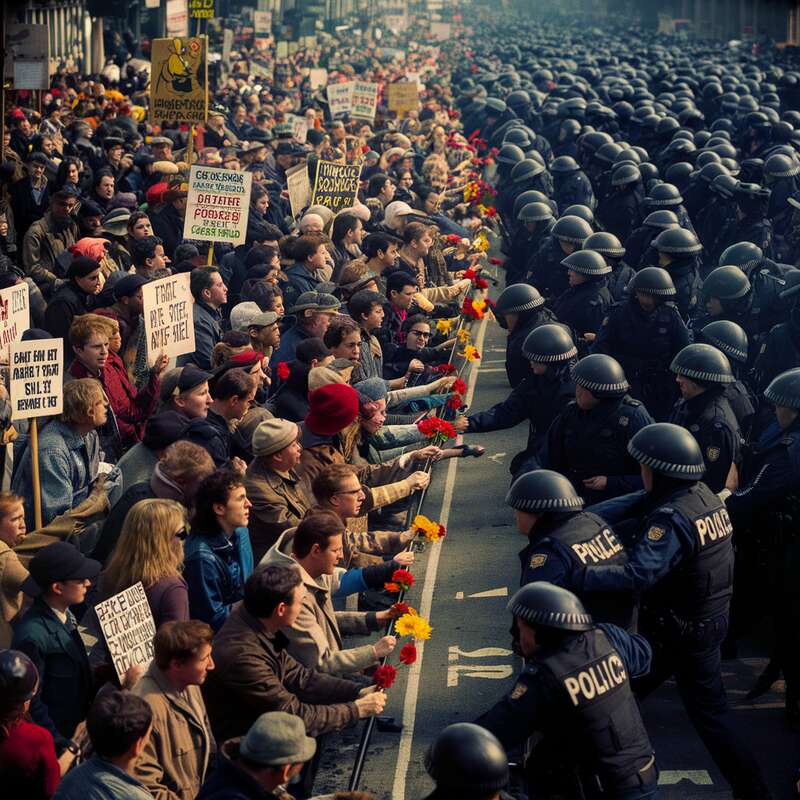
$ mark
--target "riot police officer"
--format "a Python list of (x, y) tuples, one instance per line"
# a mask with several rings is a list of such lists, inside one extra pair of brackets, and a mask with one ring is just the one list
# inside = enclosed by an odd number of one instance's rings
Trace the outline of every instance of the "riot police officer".
[(622, 589), (644, 593), (639, 626), (654, 648), (654, 663), (649, 675), (640, 682), (639, 693), (645, 697), (673, 675), (691, 722), (737, 798), (769, 798), (770, 793), (749, 745), (736, 735), (721, 676), (720, 645), (726, 636), (733, 579), (733, 526), (722, 502), (702, 480), (706, 468), (699, 444), (687, 429), (668, 423), (656, 423), (643, 428), (630, 440), (629, 453), (639, 462), (645, 491), (604, 503), (593, 510), (611, 524), (636, 531), (635, 545), (628, 550), (629, 563), (623, 567), (586, 566), (581, 583), (583, 591), (612, 591)]
[(641, 400), (657, 421), (666, 419), (679, 395), (670, 366), (675, 355), (690, 342), (690, 334), (673, 301), (676, 291), (669, 272), (657, 267), (646, 267), (634, 275), (629, 285), (627, 300), (612, 307), (599, 330), (593, 348), (595, 352), (609, 354), (619, 361), (631, 386), (630, 395)]
[(620, 302), (626, 295), (626, 287), (636, 272), (624, 261), (625, 249), (617, 237), (610, 233), (602, 231), (594, 233), (584, 241), (582, 249), (599, 252), (611, 269), (611, 273), (607, 277), (607, 287), (613, 301)]
[(748, 241), (757, 245), (767, 257), (772, 256), (772, 225), (766, 215), (770, 192), (757, 184), (740, 182), (734, 191), (734, 198), (737, 204), (737, 219), (731, 222), (728, 227), (721, 235), (722, 246), (727, 247), (738, 242)]
[(514, 616), (520, 633), (520, 646), (527, 663), (511, 692), (476, 721), (495, 734), (507, 749), (522, 743), (537, 730), (545, 735), (526, 764), (530, 794), (535, 797), (594, 798), (652, 798), (658, 791), (654, 752), (631, 688), (631, 680), (648, 672), (652, 653), (649, 644), (641, 637), (609, 624), (595, 624), (579, 599), (569, 591), (546, 582), (535, 582), (518, 589), (507, 607)]
[(645, 214), (644, 197), (641, 175), (637, 165), (629, 163), (621, 163), (614, 168), (611, 177), (611, 192), (598, 202), (596, 216), (603, 228), (624, 241), (636, 227), (640, 225)]
[(506, 275), (506, 286), (524, 281), (528, 273), (528, 265), (531, 258), (537, 251), (545, 237), (550, 233), (555, 222), (554, 216), (550, 206), (543, 202), (529, 202), (522, 207), (517, 215), (518, 227), (512, 235), (508, 259), (505, 263)]
[(755, 391), (761, 392), (776, 376), (789, 369), (800, 366), (800, 269), (786, 275), (785, 287), (778, 297), (790, 307), (786, 321), (775, 326), (764, 339), (753, 368), (753, 379)]
[[(521, 573), (520, 586), (536, 581), (546, 581), (576, 592), (571, 579), (582, 566), (589, 564), (621, 565), (627, 562), (625, 548), (608, 525), (596, 515), (582, 510), (583, 502), (567, 479), (557, 472), (543, 469), (526, 472), (515, 480), (506, 497), (506, 503), (515, 510), (517, 527), (520, 533), (528, 537), (529, 543), (520, 553)], [(581, 596), (582, 600), (595, 621), (612, 623), (632, 630), (635, 613), (635, 599), (632, 593), (622, 592), (617, 594), (603, 593)]]
[(644, 199), (645, 213), (649, 214), (659, 210), (668, 210), (676, 215), (679, 226), (695, 232), (688, 213), (683, 205), (683, 198), (677, 186), (667, 182), (662, 182), (653, 186)]
[(553, 177), (554, 185), (554, 198), (560, 210), (574, 204), (583, 204), (594, 210), (596, 202), (590, 181), (582, 171), (576, 160), (570, 155), (560, 155), (550, 164), (550, 171)]
[(627, 444), (631, 437), (643, 427), (651, 423), (652, 419), (642, 403), (628, 396), (629, 385), (620, 364), (608, 355), (594, 354), (581, 359), (572, 372), (576, 384), (575, 400), (569, 403), (554, 420), (548, 432), (542, 456), (542, 466), (564, 474), (587, 503), (596, 502), (641, 488), (636, 462), (628, 455)]
[(679, 227), (677, 216), (670, 210), (656, 210), (647, 215), (641, 225), (635, 229), (624, 243), (625, 251), (623, 262), (634, 270), (638, 271), (646, 266), (655, 266), (658, 262), (658, 254), (651, 244), (661, 231), (671, 228)]
[(699, 254), (702, 250), (702, 246), (693, 232), (681, 228), (670, 228), (662, 231), (652, 242), (658, 254), (658, 265), (669, 272), (676, 289), (676, 305), (683, 319), (689, 319), (697, 303), (697, 294), (699, 283)]
[(509, 331), (506, 347), (505, 367), (509, 383), (513, 389), (530, 374), (529, 361), (523, 354), (523, 343), (532, 330), (540, 325), (554, 321), (554, 315), (544, 307), (544, 299), (536, 288), (524, 283), (518, 283), (507, 287), (498, 297), (494, 311), (498, 324)]
[(725, 396), (724, 386), (735, 381), (728, 359), (718, 348), (706, 344), (691, 344), (681, 350), (674, 358), (671, 369), (675, 375), (682, 396), (673, 409), (669, 421), (685, 428), (696, 438), (705, 462), (705, 482), (713, 491), (718, 492), (725, 488), (732, 467), (739, 462), (741, 441), (737, 420)]
[(698, 316), (692, 323), (693, 329), (700, 330), (711, 321), (725, 319), (735, 322), (745, 330), (752, 345), (756, 331), (750, 328), (754, 323), (750, 313), (753, 300), (750, 282), (742, 270), (735, 266), (720, 266), (710, 272), (701, 285), (700, 296), (704, 304), (706, 313)]
[(491, 732), (472, 723), (456, 723), (445, 728), (425, 754), (425, 769), (436, 784), (436, 788), (425, 800), (451, 800), (458, 797), (467, 800), (497, 800), (510, 797), (501, 791), (509, 784), (509, 771), (508, 758), (502, 744)]
[(453, 425), (458, 433), (482, 433), (512, 428), (528, 418), (529, 430), (526, 448), (513, 458), (509, 469), (512, 475), (538, 468), (541, 448), (550, 425), (561, 410), (574, 396), (575, 385), (570, 371), (577, 355), (577, 350), (567, 328), (561, 324), (548, 323), (538, 327), (529, 333), (523, 345), (522, 351), (530, 366), (529, 374), (511, 393), (506, 399), (487, 410), (455, 418)]

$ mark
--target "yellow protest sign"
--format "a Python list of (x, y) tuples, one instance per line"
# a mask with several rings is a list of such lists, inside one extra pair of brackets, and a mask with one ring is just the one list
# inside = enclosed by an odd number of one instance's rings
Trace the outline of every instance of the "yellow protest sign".
[(197, 19), (211, 19), (215, 17), (215, 0), (189, 0), (189, 17)]
[(207, 97), (208, 78), (207, 73), (207, 36), (184, 38), (154, 39), (152, 43), (152, 57), (150, 111), (151, 118), (158, 121), (177, 120), (188, 122), (200, 122), (206, 119), (208, 102)]
[(419, 108), (420, 104), (419, 95), (419, 84), (415, 81), (402, 81), (385, 86), (386, 90), (387, 106), (390, 111), (395, 111), (401, 114), (411, 110), (415, 110)]

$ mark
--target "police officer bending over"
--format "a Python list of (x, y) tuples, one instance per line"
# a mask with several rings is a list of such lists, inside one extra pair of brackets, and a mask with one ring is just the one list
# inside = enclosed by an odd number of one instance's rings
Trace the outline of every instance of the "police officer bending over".
[(546, 736), (526, 764), (530, 797), (598, 798), (651, 798), (657, 795), (657, 774), (654, 752), (631, 689), (630, 679), (648, 673), (652, 650), (644, 639), (607, 624), (595, 624), (578, 598), (567, 590), (542, 581), (526, 585), (513, 596), (508, 606), (518, 625), (522, 652), (527, 663), (512, 691), (476, 722), (496, 735), (507, 750), (520, 744), (538, 730)]
[(635, 527), (638, 534), (634, 546), (628, 550), (628, 563), (621, 566), (586, 565), (576, 583), (583, 592), (618, 591), (645, 592), (640, 613), (640, 629), (655, 648), (651, 673), (636, 689), (643, 697), (673, 675), (690, 719), (723, 776), (731, 785), (736, 799), (766, 798), (770, 796), (759, 767), (747, 746), (734, 729), (720, 672), (720, 645), (727, 634), (733, 579), (733, 528), (723, 503), (701, 480), (706, 469), (699, 444), (687, 430), (671, 423), (656, 423), (643, 428), (629, 442), (629, 452), (639, 462), (645, 491), (614, 499), (591, 509), (615, 527), (619, 536), (625, 528)]

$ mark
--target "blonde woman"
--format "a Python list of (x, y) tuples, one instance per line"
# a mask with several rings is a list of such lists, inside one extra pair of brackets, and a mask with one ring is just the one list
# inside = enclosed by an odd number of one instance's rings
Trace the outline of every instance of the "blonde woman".
[(183, 541), (186, 536), (186, 520), (184, 507), (172, 500), (146, 499), (133, 505), (125, 518), (119, 540), (99, 580), (98, 591), (100, 599), (105, 599), (141, 581), (145, 590), (157, 629), (163, 622), (189, 619), (188, 593), (186, 582), (182, 576), (183, 558)]
[(22, 564), (13, 549), (22, 542), (26, 534), (26, 528), (23, 497), (7, 492), (0, 492), (0, 649), (9, 648), (13, 632), (10, 624), (20, 612), (23, 602), (22, 584), (28, 576), (28, 572)]

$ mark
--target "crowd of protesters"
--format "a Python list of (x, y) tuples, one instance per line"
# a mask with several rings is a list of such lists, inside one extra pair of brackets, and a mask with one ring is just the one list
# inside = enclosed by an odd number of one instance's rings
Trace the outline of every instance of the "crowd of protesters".
[[(481, 446), (455, 444), (454, 435), (485, 433), (529, 422), (528, 444), (510, 465), (514, 479), (549, 469), (567, 477), (570, 510), (645, 489), (629, 441), (655, 422), (678, 424), (698, 440), (707, 485), (722, 497), (740, 537), (732, 630), (709, 645), (711, 679), (764, 613), (782, 630), (752, 696), (767, 691), (784, 671), (788, 723), (800, 725), (797, 588), (790, 578), (777, 578), (770, 598), (753, 599), (779, 562), (796, 563), (791, 504), (800, 482), (800, 286), (800, 76), (787, 53), (668, 38), (645, 30), (592, 32), (566, 22), (527, 25), (477, 14), (454, 21), (451, 39), (437, 41), (421, 18), (380, 44), (321, 35), (319, 44), (284, 58), (242, 47), (212, 86), (207, 121), (195, 125), (149, 118), (147, 74), (126, 58), (101, 76), (58, 71), (36, 109), (28, 92), (17, 92), (4, 131), (0, 186), (0, 289), (27, 284), (32, 320), (23, 340), (59, 338), (64, 342), (63, 414), (39, 420), (36, 441), (28, 423), (9, 422), (7, 386), (0, 386), (4, 470), (0, 506), (0, 695), (0, 774), (12, 797), (181, 799), (311, 797), (325, 740), (362, 719), (383, 714), (387, 694), (372, 677), (399, 642), (386, 626), (407, 612), (385, 585), (414, 564), (412, 497), (429, 484), (431, 462), (484, 454)], [(238, 247), (183, 239), (190, 162), (253, 174), (246, 242)], [(94, 607), (141, 581), (156, 626), (152, 662), (118, 678)], [(189, 273), (196, 349), (173, 360), (149, 352), (143, 317), (143, 286), (173, 273)], [(469, 324), (487, 315), (507, 330), (508, 399), (489, 410), (461, 413), (461, 366), (480, 357), (469, 342)], [(319, 160), (361, 164), (359, 195), (335, 214), (322, 204), (291, 213), (286, 171), (306, 163), (312, 186)], [(381, 86), (375, 119), (331, 118), (324, 88), (311, 88), (310, 71), (323, 68), (330, 83), (358, 78)], [(579, 580), (541, 554), (537, 499), (515, 505), (521, 532), (531, 537), (521, 583), (544, 579), (582, 593)], [(680, 562), (676, 547), (670, 565), (634, 579), (625, 599), (591, 607), (595, 621), (635, 629), (633, 593), (648, 590)], [(730, 737), (711, 753), (739, 798), (770, 796), (749, 758), (734, 768), (719, 748), (735, 749)], [(387, 109), (385, 86), (410, 74), (419, 78), (420, 108), (399, 116)], [(467, 785), (451, 771), (433, 771), (445, 796), (494, 799), (505, 785)], [(698, 710), (683, 698), (705, 743), (722, 712)], [(421, 419), (449, 419), (449, 433), (432, 445)], [(756, 530), (767, 512), (783, 516), (774, 540)], [(518, 741), (489, 714), (484, 723), (510, 750)], [(495, 275), (506, 287), (495, 306), (487, 295)], [(655, 796), (649, 777), (631, 797)], [(38, 487), (34, 493), (33, 440), (38, 444)], [(296, 117), (306, 122), (304, 142), (297, 140)]]

